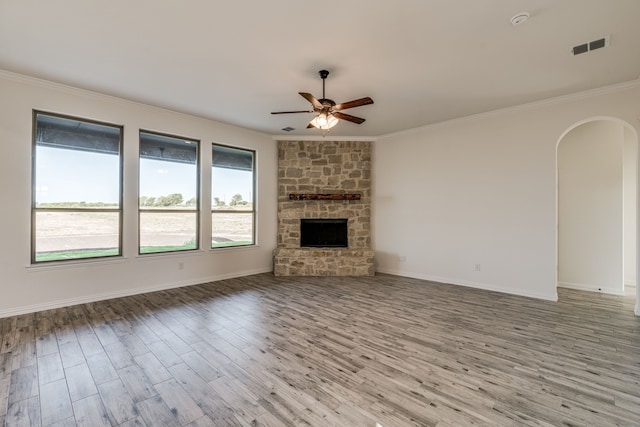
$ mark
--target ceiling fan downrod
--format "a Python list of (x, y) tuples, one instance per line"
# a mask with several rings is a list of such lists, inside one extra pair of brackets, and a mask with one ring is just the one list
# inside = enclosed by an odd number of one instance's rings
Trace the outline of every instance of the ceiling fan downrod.
[(329, 74), (329, 71), (324, 69), (319, 71), (319, 74), (322, 80), (323, 86), (323, 93), (322, 98), (323, 100), (326, 99), (325, 92), (325, 81)]

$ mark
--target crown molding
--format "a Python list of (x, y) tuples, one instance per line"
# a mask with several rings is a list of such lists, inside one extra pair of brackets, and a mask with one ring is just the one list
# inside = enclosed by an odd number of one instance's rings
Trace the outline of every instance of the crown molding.
[(319, 142), (342, 141), (360, 141), (373, 142), (379, 138), (377, 137), (345, 136), (335, 136), (327, 135), (326, 137), (318, 136), (319, 135), (314, 136), (278, 135), (273, 135), (272, 138), (275, 141), (312, 141)]
[(102, 93), (65, 84), (0, 69), (0, 77), (5, 79), (39, 86), (99, 100), (107, 100), (132, 105), (136, 105), (205, 120), (263, 135), (271, 136), (273, 140), (292, 141), (376, 141), (383, 138), (393, 137), (429, 129), (434, 129), (487, 118), (506, 113), (530, 110), (577, 100), (610, 94), (640, 87), (640, 78), (630, 81), (546, 99), (462, 117), (381, 135), (368, 137), (356, 136), (315, 136), (275, 135), (239, 126), (197, 115), (173, 110), (141, 102)]
[(484, 119), (508, 113), (532, 110), (573, 101), (620, 92), (631, 89), (640, 88), (640, 77), (639, 79), (588, 90), (573, 93), (509, 107), (498, 109), (444, 121), (378, 136), (377, 139), (380, 139), (408, 134), (425, 130), (436, 129), (442, 127)]
[(185, 114), (164, 108), (151, 105), (140, 102), (95, 91), (48, 80), (32, 76), (17, 73), (0, 69), (0, 77), (17, 82), (29, 84), (60, 91), (76, 95), (83, 96), (100, 100), (107, 100), (120, 103), (144, 106), (160, 110), (175, 112), (181, 114)]
[(164, 112), (168, 112), (186, 117), (206, 120), (220, 125), (233, 127), (244, 131), (271, 137), (271, 134), (213, 119), (209, 117), (174, 110), (167, 108), (129, 99), (77, 87), (36, 77), (31, 76), (0, 69), (0, 78), (21, 83), (33, 85), (74, 95), (92, 99), (142, 107)]

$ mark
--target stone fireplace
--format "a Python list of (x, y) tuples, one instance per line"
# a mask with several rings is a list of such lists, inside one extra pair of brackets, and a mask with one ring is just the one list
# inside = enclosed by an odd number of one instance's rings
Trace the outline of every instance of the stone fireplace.
[[(278, 187), (278, 246), (274, 252), (274, 275), (341, 276), (374, 275), (374, 266), (370, 235), (371, 211), (371, 142), (367, 141), (278, 141)], [(347, 247), (336, 247), (332, 245), (325, 247), (301, 247), (301, 223), (302, 219), (316, 219), (347, 220)]]

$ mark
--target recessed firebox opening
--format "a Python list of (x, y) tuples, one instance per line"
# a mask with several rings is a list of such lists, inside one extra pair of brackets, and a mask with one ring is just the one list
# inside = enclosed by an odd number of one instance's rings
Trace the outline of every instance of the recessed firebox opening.
[(300, 226), (300, 247), (348, 247), (348, 227), (347, 225), (348, 219), (301, 219)]

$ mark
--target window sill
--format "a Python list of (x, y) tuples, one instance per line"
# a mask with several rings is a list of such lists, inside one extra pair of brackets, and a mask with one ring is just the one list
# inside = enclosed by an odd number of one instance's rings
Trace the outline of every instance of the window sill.
[(180, 258), (188, 256), (202, 256), (205, 252), (202, 250), (190, 250), (188, 251), (161, 252), (142, 254), (137, 254), (135, 259), (146, 260), (161, 258)]
[(32, 264), (27, 265), (25, 268), (29, 271), (51, 270), (55, 269), (82, 268), (90, 266), (113, 264), (118, 264), (127, 262), (127, 258), (122, 256), (117, 256), (115, 257), (92, 259), (83, 259), (63, 261), (53, 261), (44, 263)]
[(227, 246), (214, 248), (210, 248), (208, 252), (229, 251), (229, 252), (234, 251), (247, 250), (256, 249), (260, 247), (258, 244), (249, 245)]

